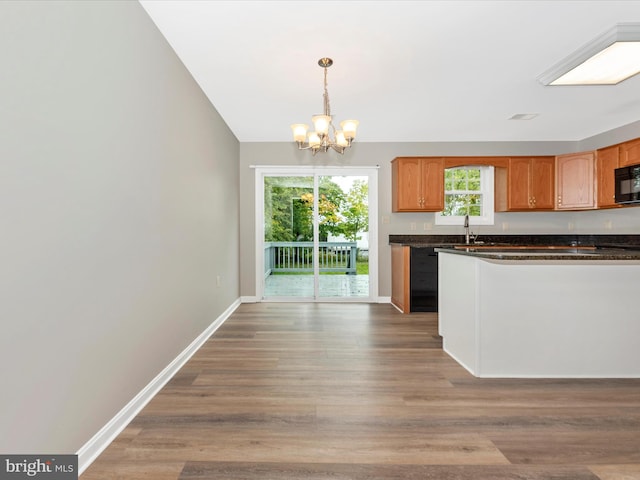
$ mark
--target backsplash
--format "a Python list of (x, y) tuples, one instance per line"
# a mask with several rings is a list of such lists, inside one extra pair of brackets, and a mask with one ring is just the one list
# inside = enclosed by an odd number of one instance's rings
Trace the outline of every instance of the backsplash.
[[(471, 225), (471, 231), (481, 237), (494, 234), (502, 235), (525, 234), (632, 234), (640, 235), (640, 206), (606, 209), (601, 210), (533, 212), (495, 212), (494, 225)], [(462, 225), (455, 226), (447, 225), (435, 225), (434, 213), (391, 213), (388, 225), (382, 225), (388, 229), (389, 234), (408, 234), (451, 235), (463, 233)]]

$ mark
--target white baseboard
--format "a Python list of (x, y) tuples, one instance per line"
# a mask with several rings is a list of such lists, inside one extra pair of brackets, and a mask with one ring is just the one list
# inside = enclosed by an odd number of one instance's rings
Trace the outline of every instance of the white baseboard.
[(377, 299), (377, 303), (391, 303), (391, 297), (387, 297), (379, 296)]
[(99, 431), (75, 453), (78, 455), (78, 474), (81, 475), (91, 464), (108, 446), (146, 405), (208, 339), (229, 317), (238, 307), (241, 303), (239, 298), (224, 312), (164, 369)]
[(390, 302), (392, 306), (398, 310), (398, 312), (402, 313), (404, 314), (405, 312), (403, 310), (393, 303)]
[(241, 297), (240, 298), (240, 302), (243, 303), (257, 303), (259, 300), (257, 296), (243, 296)]

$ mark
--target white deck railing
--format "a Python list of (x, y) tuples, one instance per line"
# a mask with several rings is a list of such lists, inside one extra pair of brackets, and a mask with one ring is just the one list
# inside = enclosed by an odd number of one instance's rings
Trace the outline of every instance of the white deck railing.
[[(298, 272), (313, 273), (313, 242), (264, 242), (265, 278), (271, 274), (277, 272), (287, 273)], [(343, 272), (347, 274), (356, 274), (356, 268), (357, 242), (319, 242), (318, 259), (320, 272)]]

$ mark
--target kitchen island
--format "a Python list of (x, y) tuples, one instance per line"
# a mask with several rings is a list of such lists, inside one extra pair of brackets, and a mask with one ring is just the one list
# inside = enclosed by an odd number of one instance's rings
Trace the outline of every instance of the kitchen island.
[(516, 377), (631, 378), (640, 377), (640, 289), (637, 282), (640, 277), (640, 252), (614, 249), (553, 249), (527, 248), (515, 249), (438, 247), (439, 329), (445, 351), (476, 377)]

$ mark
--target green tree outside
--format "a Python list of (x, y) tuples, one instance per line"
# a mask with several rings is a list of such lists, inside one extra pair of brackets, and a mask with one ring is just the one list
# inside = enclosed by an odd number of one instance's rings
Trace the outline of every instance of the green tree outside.
[(480, 216), (482, 212), (481, 177), (480, 169), (476, 168), (463, 167), (461, 168), (451, 168), (445, 170), (445, 205), (442, 216), (462, 216), (466, 215), (475, 216)]
[(341, 225), (341, 232), (349, 241), (356, 241), (363, 238), (357, 234), (368, 231), (369, 226), (368, 223), (369, 218), (368, 211), (368, 183), (362, 180), (355, 180), (352, 186), (346, 196), (340, 212), (343, 218)]
[[(313, 241), (313, 177), (264, 177), (264, 208), (265, 212), (264, 237), (265, 242)], [(349, 241), (361, 240), (361, 233), (368, 231), (368, 183), (363, 180), (355, 180), (347, 193), (328, 176), (320, 176), (318, 210), (319, 216), (319, 241), (327, 241), (329, 234), (337, 236), (342, 234)], [(368, 262), (359, 262), (358, 273), (368, 273)]]
[[(265, 211), (265, 241), (313, 241), (313, 177), (265, 177), (264, 199)], [(343, 220), (339, 213), (341, 206), (344, 202), (345, 195), (340, 186), (333, 182), (330, 177), (324, 176), (320, 178), (319, 190), (320, 198), (318, 203), (319, 213), (319, 233), (320, 241), (326, 241), (329, 234), (339, 234), (341, 230), (340, 222)]]

